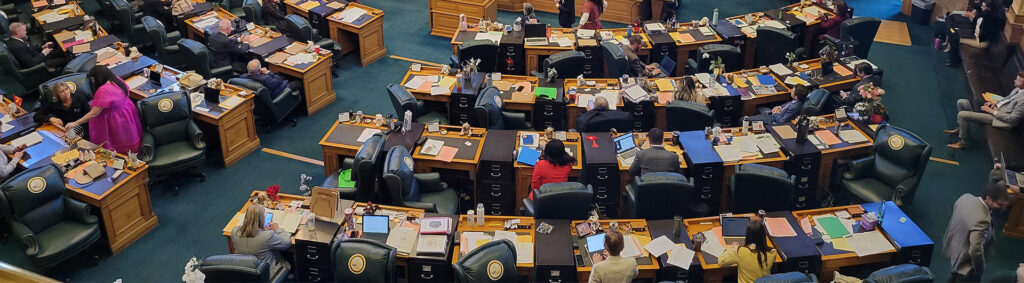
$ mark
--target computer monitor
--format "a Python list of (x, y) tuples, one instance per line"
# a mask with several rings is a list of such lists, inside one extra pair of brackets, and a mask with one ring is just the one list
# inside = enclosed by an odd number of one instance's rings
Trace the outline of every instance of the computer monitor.
[(364, 215), (362, 218), (363, 221), (362, 228), (363, 233), (371, 233), (384, 234), (388, 233), (389, 229), (389, 220), (388, 216), (374, 215)]
[(632, 132), (621, 135), (621, 136), (614, 138), (614, 142), (616, 153), (621, 153), (629, 150), (635, 147), (635, 143)]
[(526, 24), (525, 29), (524, 38), (547, 38), (547, 24)]
[(605, 250), (605, 233), (600, 233), (590, 236), (586, 237), (586, 241), (588, 254), (591, 254)]

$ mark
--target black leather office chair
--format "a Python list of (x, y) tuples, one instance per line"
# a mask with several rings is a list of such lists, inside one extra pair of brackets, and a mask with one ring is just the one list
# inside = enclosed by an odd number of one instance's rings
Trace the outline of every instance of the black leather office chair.
[(560, 183), (548, 183), (533, 191), (534, 201), (527, 198), (523, 199), (523, 211), (525, 215), (541, 219), (552, 219), (581, 220), (585, 219), (589, 216), (589, 212), (593, 207), (593, 191), (590, 186), (575, 182), (564, 182)]
[[(265, 25), (265, 22), (263, 18), (263, 13), (262, 6), (259, 0), (243, 0), (242, 9), (244, 14), (243, 19), (249, 22), (254, 23), (258, 25)], [(275, 26), (270, 28), (276, 28)]]
[(392, 283), (397, 282), (397, 252), (395, 248), (375, 240), (353, 238), (334, 242), (331, 248), (331, 259), (334, 276), (334, 282), (377, 282)]
[(244, 17), (245, 15), (244, 11), (242, 7), (245, 0), (224, 0), (220, 2), (220, 6), (227, 10), (232, 14), (238, 17)]
[(459, 52), (457, 57), (457, 61), (460, 65), (471, 59), (481, 59), (477, 67), (479, 72), (486, 73), (494, 72), (497, 67), (497, 62), (498, 44), (489, 40), (471, 40), (460, 44), (458, 48)]
[(475, 110), (480, 123), (476, 126), (490, 129), (507, 130), (533, 130), (528, 120), (525, 113), (515, 112), (507, 112), (502, 110), (503, 101), (500, 95), (500, 91), (494, 86), (489, 86), (480, 91), (475, 102)]
[(899, 283), (922, 282), (933, 282), (935, 277), (928, 267), (920, 266), (913, 264), (901, 264), (880, 269), (873, 272), (866, 278), (862, 281), (865, 283)]
[(321, 38), (319, 34), (314, 29), (310, 24), (307, 19), (295, 14), (290, 14), (285, 17), (284, 23), (285, 27), (283, 33), (295, 40), (301, 42), (313, 42), (322, 49), (332, 51), (333, 55), (333, 63), (336, 67), (342, 57), (340, 44), (329, 38)]
[(0, 185), (0, 213), (15, 237), (26, 245), (25, 253), (35, 267), (46, 269), (72, 258), (86, 249), (99, 239), (101, 234), (98, 219), (91, 211), (89, 206), (66, 195), (65, 180), (61, 171), (56, 165), (49, 164), (27, 170), (9, 178)]
[[(697, 52), (698, 56), (687, 60), (687, 62), (690, 74), (706, 72), (710, 72), (710, 65), (712, 61), (721, 58), (725, 72), (732, 72), (741, 70), (744, 62), (744, 58), (739, 47), (726, 44), (708, 44), (698, 48)], [(708, 58), (703, 58), (706, 53)]]
[(607, 73), (607, 78), (619, 78), (623, 75), (628, 73), (628, 62), (624, 51), (620, 45), (612, 42), (605, 42), (601, 44), (602, 48), (602, 53)]
[(840, 38), (836, 38), (826, 35), (824, 39), (838, 46), (843, 42), (848, 42), (853, 44), (853, 53), (860, 58), (867, 58), (871, 47), (881, 22), (879, 19), (871, 17), (858, 17), (845, 20), (841, 25), (840, 30)]
[(810, 116), (816, 116), (826, 114), (829, 110), (830, 92), (825, 89), (819, 88), (809, 92), (807, 99), (802, 106), (801, 111), (802, 114)]
[(207, 257), (200, 262), (199, 269), (205, 276), (205, 282), (260, 282), (258, 283), (282, 282), (287, 276), (287, 271), (276, 274), (271, 274), (270, 264), (261, 261), (253, 255), (235, 254), (228, 254), (224, 255), (216, 255)]
[(164, 25), (156, 18), (149, 16), (142, 17), (142, 23), (146, 32), (156, 51), (156, 59), (163, 64), (177, 68), (185, 65), (184, 55), (180, 48), (176, 43), (182, 38), (179, 31), (167, 33)]
[(689, 131), (704, 130), (705, 128), (714, 124), (714, 119), (715, 111), (710, 109), (704, 104), (680, 100), (674, 100), (665, 105), (666, 117), (666, 131)]
[(790, 175), (781, 169), (758, 164), (745, 164), (736, 166), (735, 172), (730, 178), (729, 186), (733, 213), (747, 213), (756, 212), (760, 209), (767, 211), (778, 211), (791, 210), (793, 203), (796, 177)]
[(840, 186), (841, 190), (849, 200), (855, 203), (882, 202), (889, 199), (900, 206), (911, 204), (932, 151), (932, 147), (916, 134), (890, 124), (880, 126), (876, 133), (872, 156), (852, 161), (850, 165), (850, 171), (844, 174)]
[(543, 61), (541, 72), (531, 71), (533, 75), (543, 79), (547, 79), (547, 69), (555, 69), (557, 73), (557, 78), (575, 78), (582, 74), (586, 58), (582, 51), (564, 51), (552, 55)]
[(413, 94), (406, 89), (403, 85), (395, 83), (387, 85), (387, 90), (393, 106), (395, 109), (397, 117), (403, 117), (406, 110), (411, 111), (414, 121), (420, 123), (426, 123), (436, 121), (443, 125), (449, 124), (448, 118), (443, 114), (433, 111), (428, 110), (423, 102), (417, 100)]
[(115, 16), (117, 20), (116, 32), (122, 40), (127, 41), (137, 46), (150, 43), (145, 34), (144, 26), (139, 21), (139, 17), (133, 9), (131, 5), (125, 0), (110, 0), (113, 7)]
[[(173, 179), (177, 181), (184, 177), (199, 178), (201, 182), (205, 182), (205, 175), (201, 173), (186, 172), (196, 167), (205, 160), (206, 146), (203, 140), (203, 133), (193, 121), (189, 99), (184, 92), (180, 91), (158, 93), (137, 102), (138, 110), (143, 127), (143, 133), (142, 144), (139, 155), (140, 160), (147, 162), (150, 176), (162, 176), (176, 173)], [(174, 186), (174, 195), (178, 193), (178, 188)]]
[(517, 256), (514, 244), (506, 239), (496, 241), (492, 241), (479, 246), (475, 249), (459, 259), (453, 266), (456, 282), (464, 283), (491, 282), (503, 282), (512, 283), (517, 282), (517, 277), (516, 260)]
[[(8, 16), (0, 15), (0, 40), (6, 41), (6, 40), (10, 39), (11, 33), (9, 29), (9, 26), (11, 22), (7, 17)], [(13, 6), (13, 4), (7, 4), (4, 6), (9, 5)]]
[(456, 192), (441, 181), (439, 173), (424, 173), (414, 174), (414, 162), (407, 148), (400, 145), (390, 148), (384, 163), (383, 179), (391, 198), (396, 206), (410, 207), (423, 209), (429, 212), (435, 212), (443, 214), (457, 214), (459, 198)]
[(73, 73), (59, 76), (43, 83), (38, 86), (39, 96), (39, 106), (52, 104), (53, 103), (59, 103), (59, 100), (52, 90), (55, 85), (61, 83), (70, 82), (75, 84), (75, 88), (72, 94), (74, 96), (86, 96), (90, 102), (95, 94), (92, 91), (91, 82), (86, 73)]
[(43, 62), (33, 66), (22, 66), (9, 50), (7, 48), (6, 44), (0, 44), (0, 62), (7, 76), (11, 76), (16, 80), (27, 90), (31, 90), (37, 87), (39, 83), (41, 83), (47, 80), (51, 77), (49, 71)]
[(233, 75), (232, 65), (224, 66), (212, 67), (212, 63), (211, 54), (208, 48), (203, 44), (191, 39), (182, 39), (177, 42), (180, 49), (184, 54), (185, 63), (188, 68), (196, 71), (196, 73), (204, 77), (204, 79), (217, 78), (224, 80), (230, 79)]
[[(343, 160), (339, 171), (328, 176), (322, 185), (325, 188), (336, 188), (339, 192), (340, 198), (354, 200), (358, 202), (372, 201), (376, 200), (377, 194), (377, 188), (382, 175), (384, 160), (386, 156), (384, 149), (384, 143), (386, 140), (382, 133), (377, 133), (366, 140), (357, 152), (355, 156), (350, 158), (347, 157)], [(355, 184), (354, 188), (339, 187), (340, 171), (351, 169), (351, 177)]]
[(710, 208), (695, 201), (698, 197), (692, 178), (687, 178), (678, 173), (660, 172), (654, 172), (635, 177), (633, 182), (627, 184), (625, 195), (624, 209), (627, 217), (631, 218), (654, 219), (670, 219), (675, 216), (692, 217), (703, 216), (709, 213)]
[(755, 280), (754, 283), (819, 283), (817, 276), (813, 273), (804, 273), (797, 271), (775, 274), (762, 277)]
[(798, 39), (795, 34), (785, 29), (763, 26), (757, 28), (757, 40), (761, 43), (770, 43), (768, 44), (757, 44), (755, 55), (755, 66), (767, 66), (779, 63), (783, 63), (787, 62), (786, 53), (794, 52), (798, 57), (803, 57), (805, 49), (798, 47)]
[(259, 82), (244, 78), (232, 78), (227, 83), (247, 89), (252, 90), (255, 95), (254, 106), (254, 115), (264, 123), (268, 128), (279, 124), (284, 121), (290, 122), (293, 127), (297, 125), (297, 121), (287, 117), (302, 101), (302, 96), (300, 92), (287, 87), (279, 93), (270, 93), (269, 89)]
[(62, 74), (81, 73), (86, 73), (92, 69), (97, 63), (97, 55), (92, 52), (86, 52), (78, 55), (68, 62), (63, 69)]

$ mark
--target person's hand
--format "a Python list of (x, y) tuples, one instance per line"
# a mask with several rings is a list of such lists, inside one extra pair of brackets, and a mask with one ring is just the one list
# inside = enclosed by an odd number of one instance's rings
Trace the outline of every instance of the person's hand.
[(63, 127), (63, 122), (59, 119), (55, 117), (51, 117), (50, 119), (49, 117), (49, 122), (51, 122), (53, 124), (58, 127)]
[(999, 169), (1003, 166), (1000, 165), (1002, 164), (997, 162), (993, 164), (993, 169)]
[(270, 222), (267, 228), (270, 230), (277, 230), (279, 226), (278, 223), (274, 222)]
[(1021, 193), (1020, 187), (1016, 186), (1008, 186), (1008, 189), (1014, 193)]
[(772, 110), (771, 112), (774, 114), (776, 114), (781, 113), (782, 109), (782, 107), (780, 106), (775, 106)]
[(981, 110), (986, 113), (992, 114), (996, 113), (995, 112), (994, 108), (990, 107), (986, 105), (985, 105), (981, 107)]
[(17, 146), (16, 146), (14, 150), (12, 150), (16, 152), (18, 151), (22, 151), (26, 150), (28, 146), (25, 144), (21, 144)]
[(735, 241), (731, 243), (732, 248), (733, 247), (737, 247), (741, 246), (741, 243), (737, 241)]
[(266, 67), (262, 67), (260, 70), (260, 72), (264, 74), (268, 74), (269, 72), (269, 71)]
[(24, 156), (25, 152), (26, 151), (22, 150), (14, 153), (12, 157), (13, 160), (20, 160)]
[(45, 55), (49, 55), (49, 53), (53, 50), (50, 48), (42, 48), (44, 49), (40, 52)]
[(53, 42), (48, 42), (42, 46), (44, 47), (42, 48), (52, 48), (53, 44)]
[(849, 95), (849, 93), (845, 91), (840, 91), (839, 93), (842, 99), (843, 98), (847, 98)]
[(72, 129), (80, 125), (79, 124), (79, 123), (72, 121), (74, 122), (70, 122), (64, 125), (65, 129)]
[(580, 27), (579, 26), (575, 26), (577, 27), (574, 27), (571, 29), (572, 33), (576, 33)]
[(991, 108), (995, 106), (996, 104), (996, 103), (991, 101), (987, 101), (982, 105), (985, 106), (989, 107)]

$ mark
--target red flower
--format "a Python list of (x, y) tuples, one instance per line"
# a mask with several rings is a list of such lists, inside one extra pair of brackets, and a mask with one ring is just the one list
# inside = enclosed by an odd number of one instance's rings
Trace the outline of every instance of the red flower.
[(279, 195), (278, 194), (280, 191), (280, 186), (278, 185), (272, 185), (266, 189), (266, 192), (269, 198), (273, 199), (275, 201), (279, 201), (280, 199)]

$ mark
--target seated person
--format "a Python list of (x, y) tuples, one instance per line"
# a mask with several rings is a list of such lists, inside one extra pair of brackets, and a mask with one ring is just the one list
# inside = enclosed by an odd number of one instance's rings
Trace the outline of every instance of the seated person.
[(679, 155), (674, 152), (666, 150), (663, 145), (664, 133), (661, 129), (654, 127), (648, 133), (648, 140), (650, 148), (639, 151), (635, 157), (635, 161), (629, 166), (629, 172), (634, 178), (648, 173), (657, 172), (662, 172), (681, 173), (679, 159)]
[(827, 13), (823, 13), (815, 19), (821, 22), (821, 29), (825, 31), (825, 32), (817, 37), (818, 41), (822, 41), (825, 35), (827, 35), (840, 40), (841, 24), (846, 20), (852, 18), (852, 14), (844, 0), (837, 0), (832, 3), (834, 7), (832, 11), (836, 16), (831, 16)]
[(253, 59), (247, 64), (247, 73), (241, 75), (240, 77), (252, 80), (258, 82), (268, 89), (269, 93), (274, 94), (280, 94), (285, 88), (289, 87), (289, 82), (275, 73), (270, 71), (266, 68), (262, 67), (259, 60)]
[(87, 113), (91, 110), (90, 101), (85, 95), (74, 95), (72, 88), (74, 84), (70, 82), (54, 84), (52, 91), (53, 95), (53, 101), (42, 103), (41, 107), (37, 109), (33, 117), (34, 121), (41, 124), (49, 122), (58, 127), (62, 127), (67, 123), (79, 120)]
[(758, 107), (760, 114), (751, 118), (757, 120), (761, 120), (771, 124), (783, 124), (788, 123), (801, 114), (802, 107), (808, 96), (809, 92), (809, 87), (799, 84), (793, 87), (790, 94), (792, 100), (780, 106), (777, 106), (771, 109), (760, 107)]
[(705, 99), (697, 86), (696, 78), (692, 76), (683, 76), (680, 84), (677, 88), (676, 92), (674, 96), (674, 100), (688, 101), (701, 104), (705, 104)]
[(1017, 126), (1024, 116), (1024, 77), (1024, 71), (1019, 71), (1014, 81), (1014, 89), (1004, 98), (998, 102), (987, 101), (980, 108), (981, 112), (974, 112), (969, 99), (959, 99), (957, 102), (957, 107), (959, 111), (957, 116), (958, 128), (943, 131), (951, 135), (959, 135), (960, 141), (946, 146), (955, 149), (963, 149), (967, 147), (967, 129), (969, 126), (969, 122), (988, 124), (995, 128), (1006, 129), (1011, 129)]
[(616, 229), (606, 229), (604, 237), (604, 253), (595, 253), (591, 255), (592, 262), (594, 263), (589, 278), (589, 282), (593, 283), (608, 282), (631, 282), (638, 274), (638, 268), (636, 260), (632, 258), (624, 258), (619, 255), (624, 247), (624, 242), (623, 235)]
[(960, 43), (969, 46), (977, 48), (986, 48), (991, 41), (1002, 35), (1006, 19), (1004, 14), (1000, 6), (991, 0), (980, 1), (980, 14), (976, 16), (974, 38), (963, 38)]
[(9, 29), (12, 37), (6, 41), (7, 48), (13, 56), (20, 64), (22, 68), (28, 68), (44, 62), (47, 69), (56, 70), (63, 68), (67, 63), (66, 59), (58, 53), (54, 53), (54, 42), (48, 42), (41, 46), (33, 46), (28, 40), (27, 28), (24, 23), (16, 22), (9, 24)]
[(553, 139), (548, 142), (545, 146), (540, 157), (534, 167), (531, 183), (531, 189), (528, 198), (533, 200), (533, 189), (538, 189), (543, 185), (549, 183), (567, 182), (569, 174), (576, 159), (566, 152), (563, 142), (561, 140)]
[(270, 264), (270, 268), (271, 274), (278, 274), (283, 271), (286, 272), (290, 269), (290, 264), (281, 256), (280, 251), (286, 250), (292, 246), (289, 232), (279, 227), (277, 222), (270, 222), (269, 226), (264, 227), (266, 211), (263, 206), (256, 204), (252, 204), (245, 210), (244, 219), (231, 231), (231, 241), (235, 250), (234, 253), (252, 255), (262, 262)]
[(632, 121), (632, 114), (627, 112), (615, 110), (610, 110), (608, 101), (603, 97), (597, 97), (592, 108), (588, 107), (588, 111), (578, 116), (577, 119), (576, 129), (581, 132), (605, 132), (612, 128), (624, 131), (628, 131), (633, 128)]
[(223, 19), (219, 22), (218, 31), (211, 34), (208, 43), (212, 58), (213, 67), (222, 66), (231, 66), (234, 71), (238, 73), (245, 73), (245, 65), (238, 59), (243, 57), (250, 48), (248, 42), (256, 38), (251, 35), (246, 35), (240, 36), (236, 39), (229, 37), (233, 29), (231, 20)]
[(861, 86), (870, 83), (877, 87), (881, 87), (882, 81), (881, 77), (873, 74), (873, 68), (869, 63), (863, 62), (856, 65), (854, 68), (856, 75), (860, 80), (849, 92), (845, 91), (841, 91), (831, 97), (836, 108), (846, 106), (853, 107), (858, 102), (862, 100), (859, 90)]
[(771, 274), (771, 270), (777, 255), (777, 251), (767, 245), (766, 236), (766, 231), (762, 219), (756, 217), (749, 222), (746, 230), (744, 246), (740, 246), (738, 243), (726, 248), (719, 260), (719, 264), (726, 266), (737, 266), (737, 281), (743, 283), (751, 283), (758, 278), (766, 276)]
[(275, 27), (279, 30), (284, 30), (285, 28), (284, 21), (285, 23), (285, 18), (288, 14), (282, 9), (281, 5), (280, 0), (264, 0), (261, 1), (263, 12), (265, 22), (268, 26)]
[(641, 36), (635, 34), (628, 38), (629, 43), (628, 48), (622, 48), (627, 58), (628, 71), (629, 77), (646, 77), (650, 78), (659, 77), (666, 77), (667, 75), (662, 72), (657, 63), (647, 64), (643, 63), (636, 54), (640, 51), (643, 45), (643, 40)]
[[(0, 145), (0, 152), (4, 153), (0, 155), (0, 180), (4, 180), (12, 174), (18, 166), (18, 164), (24, 156), (27, 146), (23, 144), (18, 146), (9, 145), (9, 144), (7, 145)], [(9, 161), (7, 155), (12, 155)]]
[(1006, 184), (1004, 171), (1001, 163), (995, 162), (993, 168), (990, 172), (989, 179), (987, 187), (999, 186), (1005, 188), (1008, 192), (1015, 193), (1020, 193), (1021, 191), (1019, 186), (1015, 186)]
[(530, 3), (524, 2), (523, 5), (522, 10), (523, 14), (522, 18), (524, 24), (529, 23), (537, 23), (538, 21), (536, 16), (534, 12), (534, 6)]

